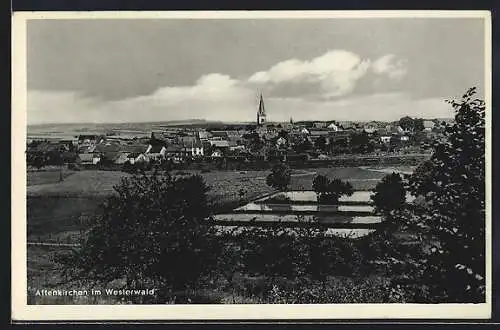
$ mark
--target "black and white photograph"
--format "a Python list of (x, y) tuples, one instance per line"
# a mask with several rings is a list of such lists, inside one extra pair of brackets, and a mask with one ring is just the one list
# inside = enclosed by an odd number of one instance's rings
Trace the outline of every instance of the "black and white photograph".
[[(59, 318), (136, 318), (124, 305), (135, 305), (144, 317), (242, 319), (273, 318), (490, 318), (491, 309), (491, 270), (490, 157), (491, 37), (489, 12), (337, 12), (255, 12), (91, 13), (22, 13), (13, 19), (13, 174), (13, 203), (17, 203), (12, 217), (14, 315), (44, 319)], [(50, 313), (53, 306), (75, 308), (73, 314)]]

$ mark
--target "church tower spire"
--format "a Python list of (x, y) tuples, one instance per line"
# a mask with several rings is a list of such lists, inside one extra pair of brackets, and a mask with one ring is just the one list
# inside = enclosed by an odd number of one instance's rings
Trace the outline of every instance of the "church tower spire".
[(260, 94), (259, 109), (258, 107), (257, 118), (257, 124), (258, 126), (262, 126), (265, 125), (266, 121), (266, 116), (264, 103), (262, 94)]

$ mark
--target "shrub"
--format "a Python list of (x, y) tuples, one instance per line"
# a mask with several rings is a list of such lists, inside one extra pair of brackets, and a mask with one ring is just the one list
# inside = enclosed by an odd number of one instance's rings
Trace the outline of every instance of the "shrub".
[(272, 167), (271, 173), (267, 176), (266, 181), (267, 185), (279, 190), (285, 191), (290, 183), (291, 179), (291, 170), (289, 166), (285, 164), (280, 163)]
[(455, 124), (446, 127), (444, 140), (435, 142), (432, 158), (409, 178), (409, 188), (412, 193), (424, 196), (426, 206), (418, 209), (414, 217), (405, 216), (400, 219), (420, 234), (433, 238), (423, 255), (406, 256), (397, 262), (416, 270), (407, 280), (397, 284), (410, 286), (416, 283), (425, 283), (428, 289), (420, 298), (438, 302), (484, 302), (485, 298), (485, 121), (485, 105), (483, 100), (473, 98), (476, 88), (471, 88), (464, 95), (460, 102), (453, 101), (449, 102), (456, 111)]
[(273, 196), (269, 198), (265, 201), (266, 203), (285, 204), (290, 204), (291, 202), (291, 200), (288, 196), (280, 194), (279, 195)]
[(164, 176), (135, 175), (130, 178), (123, 178), (120, 184), (115, 187), (116, 194), (109, 197), (102, 206), (101, 211), (84, 240), (80, 249), (76, 250), (70, 258), (64, 260), (67, 266), (66, 273), (98, 283), (107, 284), (115, 280), (124, 280), (129, 288), (146, 287), (159, 289), (158, 302), (167, 302), (172, 292), (185, 290), (196, 285), (199, 278), (211, 270), (217, 253), (218, 246), (212, 238), (212, 228), (210, 224), (206, 193), (208, 189), (200, 176), (180, 177), (172, 177), (168, 174)]
[(376, 211), (382, 213), (387, 213), (393, 210), (401, 208), (404, 204), (406, 200), (406, 192), (404, 186), (403, 181), (401, 177), (398, 173), (393, 173), (385, 176), (377, 185), (374, 190), (374, 193), (371, 197), (374, 203)]
[(353, 194), (353, 190), (352, 186), (349, 182), (345, 182), (337, 178), (330, 180), (326, 177), (322, 175), (317, 175), (313, 180), (313, 189), (316, 193), (318, 197), (318, 202), (325, 203), (337, 204), (340, 197), (344, 195), (350, 196)]
[(130, 161), (126, 161), (122, 166), (122, 171), (129, 173), (136, 173), (137, 171), (136, 165), (135, 167)]

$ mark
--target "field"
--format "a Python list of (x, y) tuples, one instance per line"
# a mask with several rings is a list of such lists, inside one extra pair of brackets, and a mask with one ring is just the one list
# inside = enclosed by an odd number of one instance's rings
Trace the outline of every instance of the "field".
[[(65, 170), (64, 181), (59, 182), (59, 171), (33, 171), (28, 173), (27, 219), (28, 241), (34, 243), (38, 242), (71, 244), (76, 242), (83, 230), (88, 227), (88, 222), (97, 211), (100, 203), (113, 192), (113, 186), (119, 183), (121, 178), (130, 175), (124, 172), (112, 171), (79, 171), (73, 172)], [(191, 171), (178, 173), (174, 171), (174, 174), (186, 174), (199, 173), (211, 189), (209, 195), (211, 201), (220, 205), (227, 205), (232, 208), (243, 204), (260, 196), (272, 193), (273, 189), (266, 185), (266, 177), (269, 171), (216, 171), (205, 173)], [(347, 168), (319, 168), (297, 171), (293, 171), (290, 190), (310, 190), (313, 177), (317, 174), (349, 180), (356, 190), (372, 189), (385, 174), (383, 171), (375, 171), (366, 169), (345, 167)], [(32, 288), (50, 288), (58, 287), (58, 266), (53, 257), (63, 251), (68, 251), (69, 247), (61, 247), (28, 245), (28, 285)], [(30, 303), (66, 303), (65, 300), (47, 297), (42, 300), (31, 295)], [(79, 303), (104, 303), (101, 301), (93, 301), (85, 300)]]
[[(57, 169), (50, 169), (52, 170), (34, 171), (30, 171), (27, 176), (27, 185), (30, 186), (34, 185), (51, 184), (58, 183), (61, 177), (61, 171)], [(66, 170), (62, 172), (62, 178), (65, 179), (71, 175), (75, 172)]]

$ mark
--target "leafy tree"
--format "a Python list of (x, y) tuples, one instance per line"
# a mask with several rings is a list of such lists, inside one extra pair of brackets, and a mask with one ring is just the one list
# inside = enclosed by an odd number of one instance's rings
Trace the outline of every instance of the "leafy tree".
[(345, 182), (337, 178), (330, 180), (326, 177), (322, 175), (317, 175), (313, 180), (313, 189), (316, 193), (318, 197), (318, 202), (326, 202), (334, 204), (337, 204), (340, 197), (344, 195), (350, 196), (353, 194), (353, 190), (352, 186), (349, 182)]
[(251, 133), (247, 134), (246, 133), (243, 137), (248, 140), (248, 143), (249, 147), (252, 152), (256, 152), (260, 151), (264, 148), (265, 144), (263, 140), (261, 138), (258, 133), (254, 132)]
[(129, 161), (127, 160), (122, 166), (122, 171), (129, 173), (133, 173), (137, 172), (137, 170), (136, 166)]
[(424, 120), (421, 118), (415, 118), (413, 121), (413, 130), (416, 132), (420, 132), (424, 130), (424, 123), (423, 125)]
[(115, 280), (124, 280), (129, 288), (147, 287), (159, 289), (156, 303), (168, 301), (175, 292), (192, 288), (202, 276), (211, 270), (218, 246), (214, 241), (207, 199), (207, 187), (200, 175), (173, 177), (168, 174), (164, 176), (135, 175), (129, 178), (123, 178), (120, 184), (115, 187), (115, 193), (104, 202), (94, 224), (84, 239), (81, 248), (77, 250), (66, 260), (67, 271), (77, 278), (82, 278), (106, 285)]
[(291, 170), (289, 166), (285, 164), (281, 163), (274, 166), (273, 167), (270, 174), (266, 177), (266, 184), (278, 190), (285, 191), (290, 183), (291, 179)]
[(377, 185), (374, 190), (374, 193), (371, 197), (375, 205), (376, 211), (383, 213), (387, 213), (391, 211), (396, 210), (402, 207), (406, 201), (406, 192), (404, 186), (403, 181), (401, 177), (398, 173), (393, 173), (385, 176)]
[(370, 139), (368, 134), (364, 131), (359, 133), (354, 133), (351, 137), (350, 143), (351, 147), (351, 150), (356, 153), (364, 153), (371, 152), (374, 150), (374, 146)]
[(296, 143), (293, 148), (294, 148), (294, 151), (298, 153), (304, 153), (311, 150), (313, 148), (313, 144), (312, 143), (308, 138), (304, 138), (303, 140)]
[(326, 138), (323, 136), (321, 136), (317, 138), (315, 142), (315, 147), (320, 150), (323, 151), (325, 151), (326, 150), (327, 142)]
[(414, 118), (407, 116), (405, 116), (400, 119), (398, 123), (400, 127), (407, 131), (416, 132), (422, 131), (424, 129), (424, 125), (423, 124), (424, 120), (421, 118)]
[(283, 129), (278, 132), (278, 137), (282, 137), (286, 139), (288, 139), (289, 135), (289, 132), (287, 130), (283, 130)]
[(330, 138), (330, 142), (329, 145), (332, 152), (332, 153), (337, 154), (345, 153), (349, 152), (349, 140), (346, 136), (341, 138)]
[(454, 124), (445, 128), (445, 141), (437, 141), (434, 146), (434, 151), (430, 160), (409, 178), (409, 189), (413, 194), (424, 196), (426, 204), (409, 223), (425, 234), (430, 235), (436, 241), (425, 258), (416, 259), (415, 263), (419, 263), (422, 274), (421, 280), (429, 286), (429, 295), (437, 301), (460, 302), (480, 302), (485, 300), (485, 118), (485, 106), (484, 101), (473, 97), (476, 92), (475, 88), (471, 88), (463, 96), (461, 101), (448, 101), (456, 112)]
[(392, 151), (400, 149), (400, 148), (403, 144), (401, 140), (400, 136), (396, 135), (392, 135), (389, 142), (389, 149)]
[(414, 128), (414, 121), (411, 117), (407, 116), (405, 116), (400, 119), (398, 123), (400, 127), (406, 131), (412, 131)]
[(329, 180), (326, 176), (321, 175), (317, 175), (313, 180), (313, 184), (312, 186), (314, 191), (318, 194), (326, 193), (330, 181)]
[(38, 170), (47, 165), (45, 157), (42, 155), (34, 155), (32, 158), (31, 164)]

